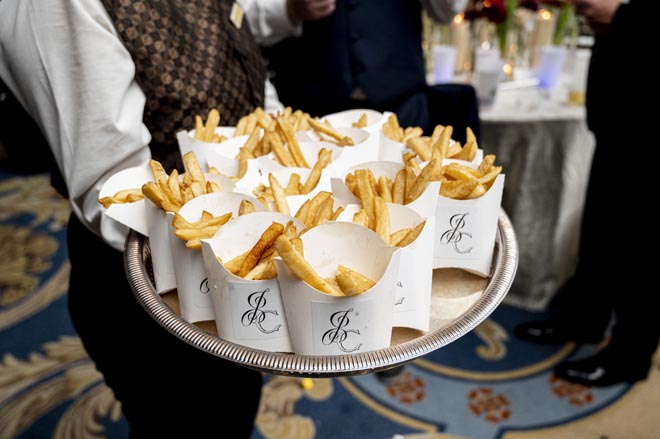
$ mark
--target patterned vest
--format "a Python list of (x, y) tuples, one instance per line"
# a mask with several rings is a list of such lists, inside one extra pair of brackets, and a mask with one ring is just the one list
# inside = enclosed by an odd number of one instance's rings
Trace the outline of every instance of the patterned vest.
[(113, 22), (136, 66), (136, 79), (146, 96), (144, 122), (152, 136), (151, 150), (154, 158), (162, 162), (166, 170), (174, 167), (183, 170), (175, 136), (177, 131), (194, 128), (194, 116), (198, 114), (206, 118), (209, 109), (217, 108), (221, 116), (221, 125), (234, 125), (238, 119), (258, 106), (263, 106), (266, 71), (263, 59), (245, 20), (238, 30), (229, 19), (233, 2), (229, 0), (101, 0)]

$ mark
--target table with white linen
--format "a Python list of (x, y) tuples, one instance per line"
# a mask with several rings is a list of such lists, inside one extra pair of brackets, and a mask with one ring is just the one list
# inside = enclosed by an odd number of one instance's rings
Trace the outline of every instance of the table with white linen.
[(501, 83), (493, 106), (480, 108), (481, 128), (480, 145), (487, 154), (497, 154), (497, 163), (504, 167), (506, 180), (502, 204), (512, 221), (519, 242), (520, 258), (516, 279), (506, 299), (508, 303), (534, 310), (542, 310), (558, 289), (574, 272), (577, 259), (580, 224), (591, 161), (595, 144), (593, 136), (587, 129), (584, 106), (566, 106), (561, 86), (550, 96), (546, 96), (533, 85), (527, 85), (523, 82)]

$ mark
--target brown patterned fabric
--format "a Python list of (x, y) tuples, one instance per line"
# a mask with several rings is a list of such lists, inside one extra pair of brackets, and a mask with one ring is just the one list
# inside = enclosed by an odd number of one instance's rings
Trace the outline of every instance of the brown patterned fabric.
[(144, 122), (152, 136), (151, 150), (154, 158), (162, 162), (166, 169), (182, 168), (175, 135), (180, 130), (194, 128), (194, 116), (198, 114), (205, 118), (210, 108), (217, 108), (220, 113), (222, 125), (233, 125), (242, 116), (258, 106), (263, 106), (266, 71), (264, 61), (245, 21), (239, 31), (229, 20), (233, 0), (102, 0), (117, 30), (136, 65), (136, 79), (146, 95)]

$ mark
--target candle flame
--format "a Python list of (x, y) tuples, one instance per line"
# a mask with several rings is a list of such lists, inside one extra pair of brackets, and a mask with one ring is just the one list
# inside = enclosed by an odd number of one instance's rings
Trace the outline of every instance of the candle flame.
[(550, 20), (552, 17), (552, 12), (546, 9), (541, 9), (539, 12), (541, 19), (546, 20)]
[(507, 77), (511, 77), (513, 73), (513, 66), (509, 63), (505, 63), (502, 68), (504, 73)]
[(464, 20), (464, 14), (460, 13), (461, 14), (457, 14), (453, 19), (453, 21), (455, 24), (459, 24), (463, 22)]

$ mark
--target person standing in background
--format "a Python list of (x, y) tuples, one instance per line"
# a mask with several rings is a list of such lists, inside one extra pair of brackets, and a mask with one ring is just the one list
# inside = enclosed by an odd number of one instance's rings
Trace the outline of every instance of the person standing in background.
[[(168, 170), (184, 171), (175, 135), (178, 130), (194, 128), (194, 115), (205, 117), (210, 109), (218, 108), (223, 125), (232, 124), (259, 105), (272, 113), (283, 108), (266, 77), (264, 60), (237, 3), (227, 0), (204, 0), (197, 2), (158, 0), (121, 2), (114, 0), (1, 0), (0, 5), (0, 77), (11, 93), (37, 124), (54, 155), (54, 186), (70, 200), (72, 211), (68, 227), (68, 246), (71, 268), (68, 301), (71, 320), (86, 350), (121, 404), (132, 437), (250, 437), (260, 398), (262, 375), (257, 371), (243, 368), (188, 345), (164, 329), (142, 309), (127, 283), (122, 252), (127, 230), (103, 214), (97, 196), (106, 179), (118, 171), (156, 158)], [(284, 12), (286, 1), (277, 3)], [(222, 399), (222, 408), (213, 402)]]
[(637, 158), (631, 158), (627, 147), (643, 150), (644, 163), (655, 163), (658, 157), (657, 148), (644, 148), (649, 142), (650, 112), (639, 106), (642, 96), (658, 96), (658, 81), (645, 80), (640, 70), (625, 57), (630, 53), (652, 54), (651, 17), (657, 17), (658, 7), (657, 2), (634, 0), (624, 3), (619, 0), (573, 0), (576, 13), (585, 17), (596, 34), (589, 70), (586, 101), (587, 122), (596, 139), (596, 148), (593, 159), (582, 221), (579, 260), (575, 275), (558, 293), (550, 307), (553, 315), (550, 320), (525, 323), (516, 327), (515, 334), (524, 340), (548, 344), (559, 344), (571, 341), (582, 343), (598, 343), (604, 340), (605, 331), (611, 323), (611, 335), (606, 346), (592, 357), (559, 363), (555, 369), (555, 375), (565, 380), (591, 386), (606, 386), (624, 382), (635, 382), (646, 378), (660, 339), (660, 326), (657, 322), (657, 309), (650, 304), (651, 285), (646, 280), (652, 269), (647, 250), (649, 243), (645, 237), (657, 228), (640, 204), (638, 209), (628, 204), (631, 200), (619, 199), (611, 189), (619, 183), (631, 183), (637, 188), (653, 187), (652, 170), (641, 170), (633, 174), (621, 173), (627, 163), (645, 167)]
[[(467, 85), (450, 84), (442, 87), (428, 87), (422, 49), (422, 8), (436, 21), (446, 23), (465, 8), (468, 0), (338, 0), (332, 13), (315, 21), (305, 21), (301, 15), (301, 32), (276, 43), (268, 42), (262, 44), (273, 83), (283, 104), (308, 112), (314, 117), (354, 108), (368, 108), (396, 113), (402, 126), (420, 126), (428, 133), (439, 123), (453, 126), (456, 140), (464, 142), (465, 127), (469, 126), (478, 134), (478, 111), (474, 89)], [(291, 21), (296, 24), (297, 15), (289, 14)]]

